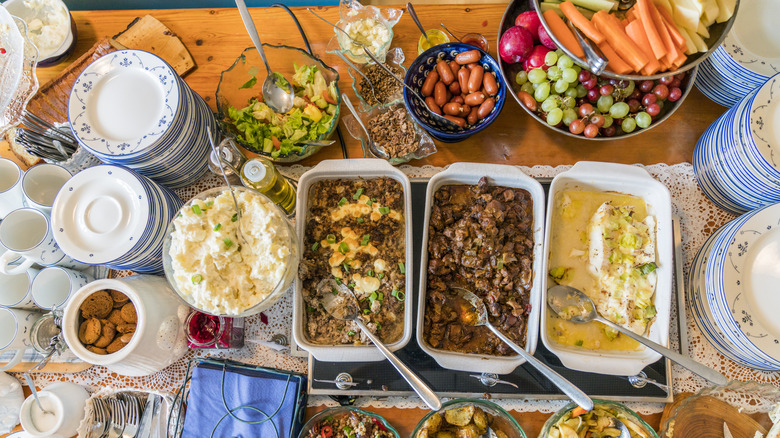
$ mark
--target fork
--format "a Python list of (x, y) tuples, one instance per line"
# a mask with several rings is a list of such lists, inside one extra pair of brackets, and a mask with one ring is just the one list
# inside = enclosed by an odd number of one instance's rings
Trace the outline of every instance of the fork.
[(137, 397), (131, 394), (120, 393), (119, 396), (125, 404), (126, 412), (126, 420), (122, 436), (125, 438), (133, 438), (137, 435), (140, 418), (140, 403)]
[(110, 416), (103, 399), (95, 398), (93, 402), (94, 413), (93, 414), (94, 421), (88, 435), (88, 438), (101, 438), (106, 433), (110, 420)]
[(111, 407), (111, 417), (110, 426), (106, 434), (103, 435), (108, 438), (120, 438), (123, 436), (123, 432), (126, 422), (126, 406), (120, 401), (116, 399), (109, 399), (108, 401)]

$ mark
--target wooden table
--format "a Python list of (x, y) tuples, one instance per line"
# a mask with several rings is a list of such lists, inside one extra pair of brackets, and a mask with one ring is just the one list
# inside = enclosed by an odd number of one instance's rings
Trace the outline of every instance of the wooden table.
[[(430, 165), (441, 166), (460, 161), (485, 162), (533, 166), (539, 164), (556, 166), (586, 160), (649, 164), (690, 162), (696, 142), (703, 132), (724, 110), (694, 89), (678, 111), (661, 126), (641, 135), (622, 140), (596, 142), (574, 139), (548, 129), (527, 115), (512, 98), (508, 98), (501, 115), (488, 129), (459, 144), (438, 144), (439, 151), (431, 157), (411, 162), (415, 166)], [(187, 9), (183, 10), (74, 11), (73, 15), (78, 27), (78, 46), (70, 59), (56, 66), (37, 70), (41, 84), (54, 77), (71, 61), (84, 52), (99, 38), (118, 34), (136, 17), (151, 13), (177, 34), (189, 49), (197, 64), (197, 69), (184, 78), (215, 110), (215, 93), (220, 73), (230, 66), (243, 49), (252, 46), (236, 9)], [(506, 4), (440, 5), (419, 5), (416, 9), (422, 22), (431, 28), (443, 21), (454, 33), (481, 32), (491, 44), (490, 52), (495, 56), (499, 24)], [(252, 8), (252, 14), (263, 42), (272, 44), (303, 45), (291, 18), (280, 8)], [(333, 35), (333, 29), (301, 8), (294, 8), (315, 52), (328, 64), (335, 66), (341, 75), (340, 88), (352, 95), (350, 79), (345, 66), (336, 56), (324, 53), (327, 43)], [(375, 409), (397, 427), (402, 436), (408, 436), (426, 411), (421, 409)], [(416, 55), (416, 46), (419, 33), (409, 17), (405, 15), (394, 29), (395, 35), (393, 44), (404, 49), (409, 64)], [(549, 414), (535, 413), (513, 413), (530, 437), (536, 437)], [(330, 147), (299, 164), (313, 165), (323, 159), (342, 157), (338, 147)], [(350, 158), (362, 157), (359, 142), (353, 139), (342, 126)], [(320, 7), (316, 12), (335, 22), (339, 19), (337, 7)], [(644, 417), (654, 427), (659, 428), (660, 414)], [(310, 407), (310, 413), (323, 407)], [(5, 148), (0, 154), (7, 157), (8, 152)]]

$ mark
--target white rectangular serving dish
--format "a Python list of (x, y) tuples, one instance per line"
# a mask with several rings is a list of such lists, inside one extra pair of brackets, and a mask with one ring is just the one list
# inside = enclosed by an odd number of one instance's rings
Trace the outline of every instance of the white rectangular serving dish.
[(543, 248), (543, 231), (545, 198), (543, 188), (539, 182), (523, 173), (518, 167), (507, 165), (472, 163), (454, 163), (446, 170), (432, 177), (427, 185), (424, 228), (421, 255), (416, 339), (421, 349), (433, 358), (442, 367), (453, 370), (502, 374), (509, 374), (518, 366), (526, 362), (519, 356), (498, 356), (461, 353), (432, 348), (424, 339), (425, 298), (427, 286), (428, 244), (430, 218), (436, 191), (442, 186), (459, 184), (476, 185), (482, 176), (488, 176), (490, 185), (525, 189), (531, 194), (533, 201), (534, 234), (533, 267), (534, 278), (530, 294), (531, 312), (528, 319), (525, 350), (533, 355), (537, 344), (539, 321), (541, 313), (540, 302), (543, 281), (539, 277), (546, 277), (542, 268)]
[[(386, 346), (392, 351), (402, 348), (408, 343), (412, 336), (413, 278), (413, 255), (411, 211), (411, 183), (405, 174), (384, 160), (378, 159), (339, 159), (337, 160), (325, 160), (302, 175), (298, 184), (295, 227), (298, 238), (300, 255), (304, 255), (305, 227), (309, 211), (308, 192), (314, 183), (325, 180), (342, 180), (369, 179), (388, 177), (401, 183), (404, 195), (404, 212), (406, 252), (405, 258), (406, 284), (404, 310), (404, 327), (402, 339)], [(293, 307), (293, 336), (298, 346), (312, 354), (318, 361), (333, 362), (368, 362), (386, 359), (374, 345), (362, 345), (358, 346), (345, 344), (335, 345), (314, 344), (307, 339), (304, 327), (305, 321), (305, 305), (302, 293), (302, 283), (299, 276), (295, 281)]]
[[(672, 217), (671, 196), (667, 187), (655, 179), (644, 169), (636, 166), (612, 163), (592, 162), (578, 162), (571, 169), (556, 176), (551, 183), (548, 198), (545, 240), (546, 250), (543, 261), (543, 284), (542, 302), (546, 303), (552, 216), (557, 192), (568, 190), (578, 190), (616, 193), (635, 196), (644, 199), (649, 214), (656, 218), (657, 281), (654, 301), (657, 311), (656, 319), (651, 326), (648, 339), (668, 347), (673, 266), (673, 256)], [(598, 351), (562, 345), (548, 338), (546, 314), (541, 317), (540, 334), (545, 347), (557, 356), (566, 367), (574, 370), (615, 375), (636, 375), (646, 366), (660, 359), (661, 355), (648, 348), (638, 351)]]

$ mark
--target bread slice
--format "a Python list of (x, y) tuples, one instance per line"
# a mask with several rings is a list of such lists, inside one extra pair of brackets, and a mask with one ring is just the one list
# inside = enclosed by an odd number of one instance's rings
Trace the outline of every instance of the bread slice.
[(23, 146), (15, 141), (16, 133), (16, 128), (10, 128), (5, 134), (5, 140), (9, 143), (12, 153), (28, 168), (45, 161), (39, 157), (27, 153)]

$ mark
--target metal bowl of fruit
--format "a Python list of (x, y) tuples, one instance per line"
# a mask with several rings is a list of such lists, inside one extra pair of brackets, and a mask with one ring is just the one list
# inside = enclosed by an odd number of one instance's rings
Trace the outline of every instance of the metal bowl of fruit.
[(514, 3), (530, 3), (539, 15), (541, 24), (556, 45), (576, 62), (585, 65), (585, 55), (576, 37), (564, 22), (569, 21), (600, 52), (610, 61), (603, 75), (607, 78), (631, 80), (658, 79), (664, 76), (675, 75), (691, 70), (708, 57), (721, 45), (733, 25), (739, 5), (739, 0), (574, 0), (567, 5), (552, 0), (519, 0)]
[[(516, 50), (526, 56), (499, 52), (498, 60), (504, 81), (510, 88), (515, 99), (531, 116), (549, 128), (569, 136), (594, 140), (606, 140), (637, 135), (659, 125), (673, 114), (692, 89), (698, 68), (672, 76), (664, 76), (658, 79), (629, 80), (595, 75), (577, 65), (574, 59), (559, 49), (553, 50), (554, 45), (544, 31), (544, 27), (538, 24), (537, 36), (533, 38), (533, 32), (517, 32), (513, 37), (515, 44), (526, 48)], [(501, 23), (499, 38), (505, 33), (513, 34), (516, 30), (511, 29), (528, 25), (520, 16), (528, 17), (536, 12), (527, 0), (516, 0), (507, 8)]]

